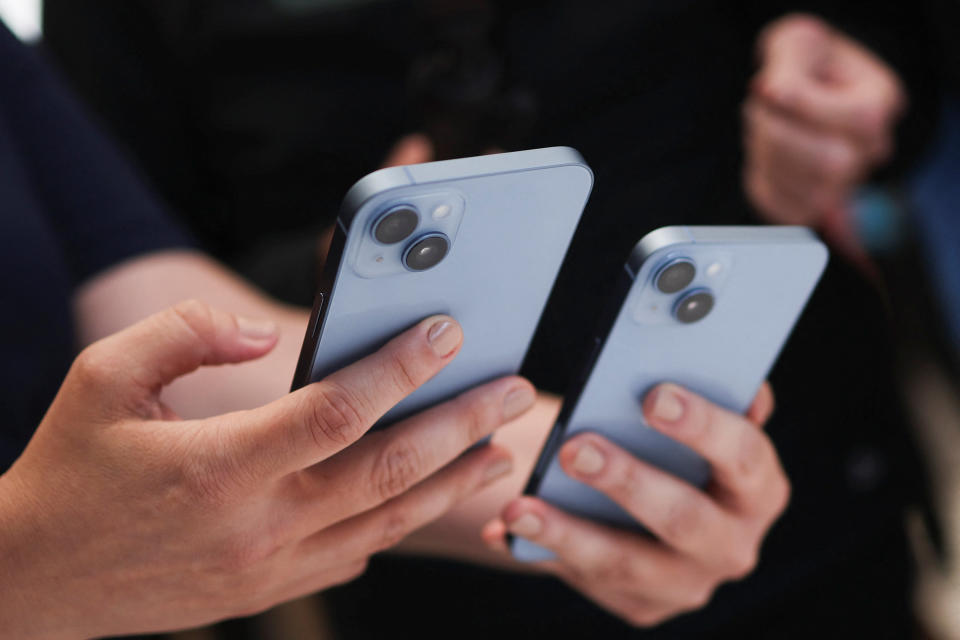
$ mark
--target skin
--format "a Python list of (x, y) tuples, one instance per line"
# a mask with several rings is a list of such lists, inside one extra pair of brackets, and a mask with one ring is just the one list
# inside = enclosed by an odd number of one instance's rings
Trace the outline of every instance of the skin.
[[(772, 394), (764, 387), (745, 421), (687, 393), (693, 431), (671, 430), (721, 469), (732, 451), (744, 454), (739, 470), (765, 482), (752, 484), (735, 474), (723, 475), (704, 495), (651, 468), (597, 436), (580, 436), (565, 446), (560, 458), (570, 474), (622, 501), (660, 540), (603, 529), (519, 496), (560, 407), (560, 399), (541, 394), (534, 405), (530, 384), (514, 377), (495, 382), (359, 442), (360, 436), (386, 409), (456, 354), (432, 355), (422, 347), (428, 320), (366, 360), (298, 393), (286, 395), (307, 320), (306, 312), (276, 304), (209, 259), (193, 252), (163, 252), (124, 263), (94, 278), (79, 290), (74, 304), (80, 343), (93, 345), (82, 353), (25, 454), (0, 481), (0, 588), (15, 595), (0, 602), (0, 614), (11, 637), (75, 637), (177, 629), (254, 612), (358, 576), (370, 555), (385, 548), (453, 557), (525, 571), (548, 571), (626, 620), (639, 625), (650, 625), (704, 603), (718, 583), (745, 574), (754, 564), (763, 537), (790, 493), (772, 446), (759, 429), (772, 408)], [(504, 553), (503, 533), (532, 513), (541, 529), (527, 536), (557, 551), (559, 561), (538, 566), (518, 565)], [(196, 302), (158, 311), (187, 295), (199, 296), (235, 313), (274, 319), (270, 324), (254, 323)], [(431, 147), (415, 137), (397, 149), (404, 163), (423, 161)], [(601, 454), (605, 469), (584, 474), (576, 455), (588, 443)], [(450, 462), (471, 443), (503, 424), (489, 445)], [(24, 617), (39, 606), (56, 614)], [(723, 550), (708, 542), (730, 535)], [(677, 513), (693, 534), (670, 521)], [(205, 367), (248, 360), (240, 367)]]
[(536, 564), (537, 569), (553, 574), (603, 607), (635, 626), (652, 626), (677, 615), (703, 607), (721, 583), (744, 577), (755, 568), (764, 536), (788, 504), (790, 487), (772, 444), (761, 428), (773, 410), (773, 397), (768, 385), (763, 385), (746, 417), (732, 414), (675, 385), (667, 384), (655, 388), (643, 402), (644, 414), (652, 427), (689, 446), (712, 464), (713, 481), (703, 492), (641, 461), (598, 434), (581, 434), (568, 441), (559, 452), (560, 464), (570, 476), (604, 493), (632, 514), (653, 536), (613, 529), (570, 515), (530, 496), (513, 499), (484, 527), (482, 537), (490, 548), (504, 555), (508, 553), (505, 536), (509, 532), (540, 544), (556, 553), (556, 560)]
[(893, 151), (893, 131), (906, 106), (906, 96), (896, 73), (873, 53), (818, 18), (794, 13), (767, 26), (758, 42), (759, 67), (743, 108), (746, 159), (744, 177), (745, 190), (758, 211), (770, 222), (781, 224), (802, 224), (818, 229), (839, 248), (853, 254), (858, 249), (849, 218), (849, 205), (854, 191)]
[(460, 456), (471, 445), (531, 407), (536, 393), (529, 383), (515, 376), (489, 383), (383, 431), (360, 438), (382, 414), (449, 363), (459, 350), (463, 332), (451, 317), (428, 318), (365, 359), (265, 406), (202, 420), (182, 420), (161, 398), (161, 391), (174, 380), (201, 367), (242, 362), (267, 354), (277, 342), (275, 323), (249, 320), (190, 301), (152, 316), (85, 349), (76, 360), (48, 412), (22, 456), (0, 479), (0, 612), (6, 638), (77, 638), (178, 629), (260, 611), (277, 603), (351, 579), (362, 572), (370, 555), (393, 545), (467, 495), (510, 472), (510, 452), (489, 444)]

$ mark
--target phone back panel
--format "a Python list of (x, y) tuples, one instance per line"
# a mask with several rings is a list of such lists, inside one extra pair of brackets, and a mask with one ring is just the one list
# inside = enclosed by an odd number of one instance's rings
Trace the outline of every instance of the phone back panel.
[[(620, 303), (596, 339), (597, 349), (568, 398), (526, 491), (576, 515), (622, 528), (640, 528), (634, 519), (605, 495), (565, 475), (555, 456), (564, 441), (583, 431), (597, 432), (643, 459), (699, 487), (705, 486), (710, 476), (709, 464), (689, 449), (654, 430), (645, 423), (640, 402), (649, 390), (660, 382), (675, 382), (734, 412), (744, 413), (768, 374), (825, 267), (828, 252), (808, 229), (795, 227), (665, 227), (649, 234), (637, 245), (626, 267), (618, 296)], [(678, 258), (688, 258), (697, 266), (695, 279), (683, 292), (706, 288), (714, 294), (716, 304), (706, 318), (691, 324), (681, 324), (671, 313), (682, 293), (664, 294), (656, 289), (654, 279), (664, 265)], [(529, 561), (551, 558), (552, 553), (528, 541), (514, 537), (511, 545), (516, 558)]]
[[(339, 221), (340, 226), (322, 282), (294, 387), (315, 381), (377, 349), (391, 338), (432, 314), (449, 314), (458, 320), (464, 331), (463, 348), (451, 364), (389, 412), (380, 423), (387, 424), (446, 399), (480, 383), (518, 371), (524, 357), (592, 187), (592, 174), (577, 152), (568, 148), (552, 148), (385, 169), (365, 177), (348, 192)], [(381, 254), (371, 235), (374, 223), (393, 206), (413, 204), (420, 212), (420, 224), (411, 239), (439, 229), (450, 238), (449, 254), (434, 268), (416, 273), (400, 266), (400, 248), (384, 247)], [(430, 211), (442, 211), (445, 217), (435, 221)]]

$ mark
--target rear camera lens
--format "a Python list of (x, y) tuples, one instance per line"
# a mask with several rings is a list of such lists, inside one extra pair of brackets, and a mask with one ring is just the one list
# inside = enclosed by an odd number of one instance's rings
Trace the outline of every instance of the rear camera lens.
[(406, 250), (403, 256), (403, 264), (412, 271), (422, 271), (432, 268), (441, 262), (449, 251), (449, 242), (447, 237), (441, 234), (432, 234), (419, 239)]
[(700, 321), (710, 313), (714, 306), (715, 302), (714, 296), (708, 291), (700, 289), (692, 291), (681, 297), (674, 309), (674, 314), (677, 320), (682, 323), (689, 324)]
[(401, 206), (387, 212), (375, 224), (373, 234), (376, 240), (382, 244), (389, 245), (398, 243), (409, 237), (417, 228), (419, 221), (419, 216), (416, 210), (408, 206)]
[(655, 279), (657, 289), (663, 293), (668, 294), (676, 293), (682, 290), (691, 284), (696, 274), (696, 268), (692, 261), (685, 259), (679, 259), (671, 262), (664, 266), (658, 273)]

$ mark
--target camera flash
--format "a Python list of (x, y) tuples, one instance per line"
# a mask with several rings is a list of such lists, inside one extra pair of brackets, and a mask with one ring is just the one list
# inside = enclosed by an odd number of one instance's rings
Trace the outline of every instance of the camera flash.
[(719, 262), (715, 262), (707, 267), (706, 274), (710, 277), (715, 277), (719, 275), (723, 268), (723, 265)]
[(446, 217), (451, 213), (452, 209), (450, 205), (446, 204), (441, 204), (436, 207), (432, 212), (432, 216), (434, 220), (438, 220), (442, 219)]

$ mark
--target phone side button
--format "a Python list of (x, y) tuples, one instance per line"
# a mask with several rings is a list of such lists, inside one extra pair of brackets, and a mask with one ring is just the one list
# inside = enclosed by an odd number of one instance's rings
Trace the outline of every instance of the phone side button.
[(325, 301), (324, 293), (318, 292), (317, 297), (314, 324), (311, 335), (311, 338), (315, 340), (318, 336), (324, 314), (323, 306)]

